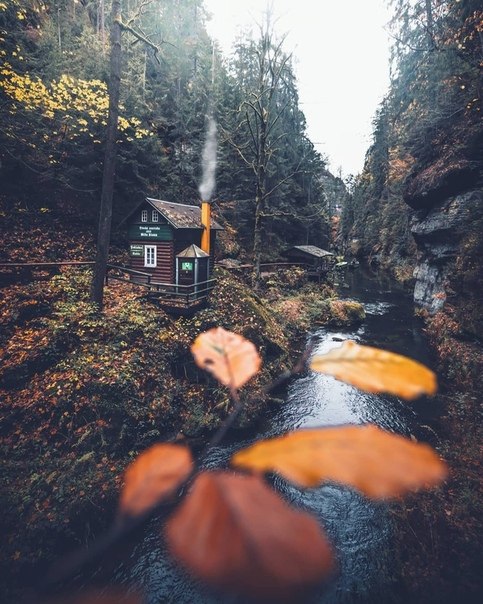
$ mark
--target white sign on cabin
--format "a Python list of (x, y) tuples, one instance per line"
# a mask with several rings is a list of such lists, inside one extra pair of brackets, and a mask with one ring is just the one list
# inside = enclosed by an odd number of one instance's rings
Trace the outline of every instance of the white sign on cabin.
[(144, 246), (141, 244), (130, 244), (130, 256), (133, 257), (143, 257), (144, 253)]

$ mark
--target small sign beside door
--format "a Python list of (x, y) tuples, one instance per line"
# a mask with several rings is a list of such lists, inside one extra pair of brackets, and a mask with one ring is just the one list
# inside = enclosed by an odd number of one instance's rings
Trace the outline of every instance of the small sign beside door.
[(130, 244), (130, 256), (133, 257), (143, 257), (144, 253), (144, 246), (140, 244)]

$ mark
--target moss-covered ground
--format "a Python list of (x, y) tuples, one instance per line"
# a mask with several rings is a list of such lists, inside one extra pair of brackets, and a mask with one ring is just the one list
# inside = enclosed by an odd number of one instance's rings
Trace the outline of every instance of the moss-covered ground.
[[(134, 291), (129, 285), (117, 282), (107, 287), (105, 312), (100, 315), (88, 300), (90, 272), (70, 269), (46, 281), (4, 288), (1, 305), (0, 398), (2, 469), (2, 533), (6, 539), (2, 552), (4, 563), (2, 575), (31, 566), (58, 553), (59, 539), (65, 546), (86, 540), (103, 524), (99, 511), (107, 523), (116, 496), (123, 468), (142, 450), (155, 441), (201, 436), (218, 426), (230, 408), (227, 392), (194, 365), (189, 348), (196, 335), (215, 325), (241, 333), (256, 343), (264, 359), (264, 370), (249, 384), (251, 394), (287, 366), (289, 343), (274, 315), (242, 284), (228, 275), (221, 275), (212, 305), (189, 318), (173, 318)], [(268, 402), (260, 395), (241, 419), (242, 426), (260, 415)]]
[(0, 575), (7, 578), (7, 591), (27, 582), (62, 553), (90, 541), (112, 522), (124, 467), (145, 448), (159, 440), (201, 441), (225, 419), (231, 404), (226, 390), (194, 365), (189, 346), (198, 334), (218, 324), (253, 341), (263, 357), (263, 369), (241, 392), (250, 398), (251, 403), (238, 422), (241, 428), (260, 418), (271, 402), (261, 393), (262, 387), (291, 365), (305, 330), (315, 323), (346, 320), (359, 311), (342, 309), (329, 285), (307, 285), (303, 274), (285, 273), (276, 277), (277, 283), (262, 284), (258, 290), (222, 269), (217, 269), (218, 283), (208, 306), (189, 317), (172, 317), (127, 283), (110, 282), (105, 291), (105, 309), (101, 315), (89, 301), (90, 270), (67, 267), (51, 278), (3, 287), (0, 305), (0, 386), (1, 514), (0, 521), (4, 544), (1, 555)]

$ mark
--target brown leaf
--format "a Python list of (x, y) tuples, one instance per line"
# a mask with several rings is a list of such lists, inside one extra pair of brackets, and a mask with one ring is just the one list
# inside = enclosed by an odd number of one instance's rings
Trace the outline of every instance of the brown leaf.
[(262, 482), (261, 477), (230, 474), (218, 471), (204, 473), (198, 476), (190, 492), (166, 527), (168, 542), (172, 553), (197, 577), (215, 587), (241, 593), (247, 596), (286, 600), (305, 588), (318, 582), (330, 575), (334, 565), (330, 547), (315, 518), (304, 512), (293, 509)]
[(197, 337), (191, 348), (192, 353), (198, 366), (212, 373), (217, 380), (229, 387), (238, 388), (242, 386), (254, 375), (258, 372), (261, 364), (261, 359), (254, 345), (243, 337), (217, 326), (201, 334)]
[(313, 487), (325, 481), (333, 481), (353, 487), (369, 497), (376, 499), (395, 497), (419, 488), (437, 485), (445, 478), (447, 471), (445, 465), (429, 445), (415, 443), (401, 436), (388, 433), (375, 426), (369, 425), (304, 430), (296, 431), (280, 437), (258, 442), (254, 445), (235, 454), (231, 460), (234, 465), (256, 471), (276, 471), (287, 479), (303, 487)]
[(142, 514), (157, 504), (177, 486), (188, 477), (193, 467), (192, 457), (188, 448), (182, 446), (169, 444), (157, 444), (144, 451), (126, 470), (124, 487), (120, 497), (119, 512), (120, 518), (136, 516)]
[(433, 395), (437, 389), (437, 382), (435, 374), (423, 365), (418, 362), (397, 354), (371, 347), (359, 345), (352, 341), (346, 341), (342, 346), (331, 350), (328, 354), (314, 356), (311, 362), (311, 368), (316, 371), (331, 375), (340, 380), (355, 386), (367, 392), (376, 393), (389, 393), (407, 399), (413, 399), (424, 394)]

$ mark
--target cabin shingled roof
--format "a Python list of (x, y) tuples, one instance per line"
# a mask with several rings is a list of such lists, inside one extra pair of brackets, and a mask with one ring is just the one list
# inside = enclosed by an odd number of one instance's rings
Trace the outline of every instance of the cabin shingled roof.
[(293, 250), (297, 250), (307, 254), (308, 255), (319, 258), (330, 256), (334, 256), (334, 254), (330, 252), (316, 246), (310, 245), (301, 245), (297, 246), (294, 246), (286, 250), (285, 254), (287, 254)]
[[(201, 210), (200, 206), (190, 205), (158, 200), (149, 197), (145, 200), (162, 215), (167, 219), (174, 228), (189, 228), (202, 229), (201, 216)], [(210, 228), (214, 230), (223, 230), (222, 226), (212, 218)]]

